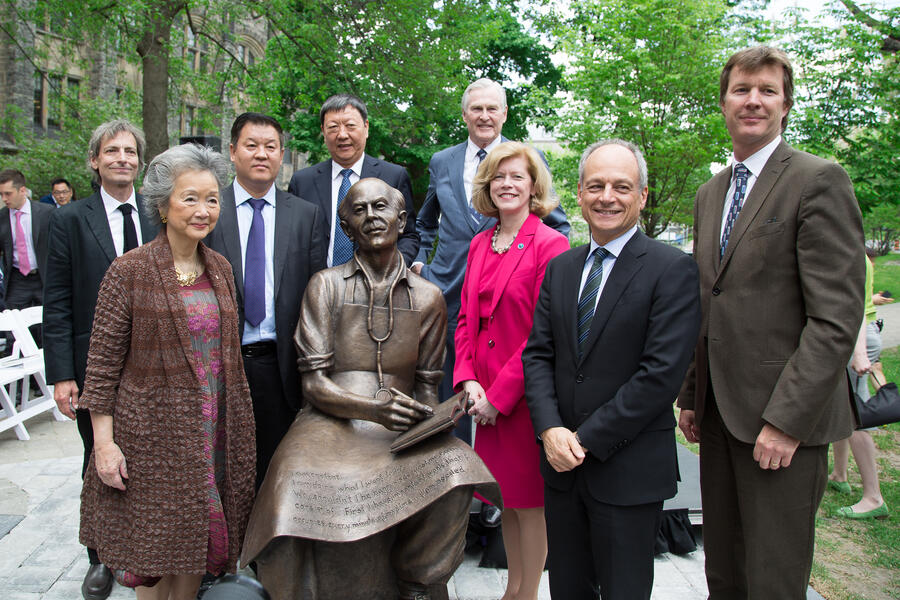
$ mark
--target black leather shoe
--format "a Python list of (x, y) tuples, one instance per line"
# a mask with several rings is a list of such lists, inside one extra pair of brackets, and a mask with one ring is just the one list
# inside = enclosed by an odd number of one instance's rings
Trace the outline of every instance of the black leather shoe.
[(84, 600), (105, 600), (111, 593), (113, 582), (113, 576), (110, 570), (104, 564), (91, 564), (85, 577), (81, 589)]

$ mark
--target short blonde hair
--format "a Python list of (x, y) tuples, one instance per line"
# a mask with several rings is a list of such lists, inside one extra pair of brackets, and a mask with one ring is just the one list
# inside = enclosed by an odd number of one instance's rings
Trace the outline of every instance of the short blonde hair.
[(543, 160), (533, 148), (520, 142), (503, 142), (487, 155), (479, 167), (473, 182), (472, 204), (476, 211), (487, 217), (499, 217), (499, 212), (490, 196), (490, 185), (503, 161), (512, 158), (523, 158), (528, 165), (527, 170), (533, 181), (534, 191), (529, 207), (530, 212), (542, 218), (550, 214), (558, 204), (558, 199), (553, 195), (551, 176)]

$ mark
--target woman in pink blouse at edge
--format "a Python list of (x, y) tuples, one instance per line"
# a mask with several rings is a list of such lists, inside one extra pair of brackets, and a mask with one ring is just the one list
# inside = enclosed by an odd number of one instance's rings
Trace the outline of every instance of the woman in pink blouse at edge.
[(551, 177), (535, 150), (518, 142), (505, 142), (493, 150), (480, 165), (473, 184), (472, 206), (481, 214), (500, 219), (496, 227), (474, 236), (469, 251), (456, 333), (455, 390), (466, 390), (475, 403), (469, 412), (476, 424), (475, 448), (500, 485), (505, 507), (502, 516), (502, 530), (508, 565), (508, 584), (502, 600), (536, 600), (547, 549), (543, 503), (543, 481), (539, 472), (539, 451), (524, 395), (522, 353), (532, 326), (534, 310), (548, 261), (570, 248), (566, 237), (543, 224), (540, 219), (550, 213), (559, 201), (551, 197)]

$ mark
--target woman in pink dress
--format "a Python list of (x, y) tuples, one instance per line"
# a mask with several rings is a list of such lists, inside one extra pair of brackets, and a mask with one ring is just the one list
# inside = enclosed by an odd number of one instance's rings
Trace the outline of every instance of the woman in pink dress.
[(551, 195), (550, 174), (535, 150), (518, 142), (505, 142), (493, 150), (480, 165), (473, 184), (472, 207), (485, 216), (498, 218), (497, 226), (474, 237), (469, 252), (456, 333), (455, 389), (467, 391), (475, 403), (470, 412), (476, 424), (475, 448), (500, 485), (504, 503), (502, 530), (508, 565), (508, 585), (502, 600), (535, 600), (547, 552), (546, 531), (543, 510), (543, 483), (539, 471), (539, 451), (525, 399), (521, 356), (531, 329), (534, 310), (548, 261), (570, 247), (567, 238), (540, 222), (558, 203)]

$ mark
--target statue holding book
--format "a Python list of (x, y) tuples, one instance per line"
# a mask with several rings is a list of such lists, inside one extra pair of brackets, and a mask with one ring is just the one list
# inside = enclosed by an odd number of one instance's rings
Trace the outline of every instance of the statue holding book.
[(341, 226), (357, 248), (350, 262), (317, 273), (308, 284), (295, 334), (305, 405), (277, 450), (256, 501), (245, 540), (241, 564), (256, 561), (259, 578), (275, 599), (424, 599), (446, 597), (446, 583), (461, 562), (472, 491), (500, 504), (500, 489), (475, 452), (448, 433), (437, 433), (462, 407), (437, 404), (437, 386), (441, 377), (447, 324), (445, 304), (440, 289), (407, 269), (395, 243), (407, 220), (402, 193), (379, 180), (362, 179), (351, 188), (339, 209)]

